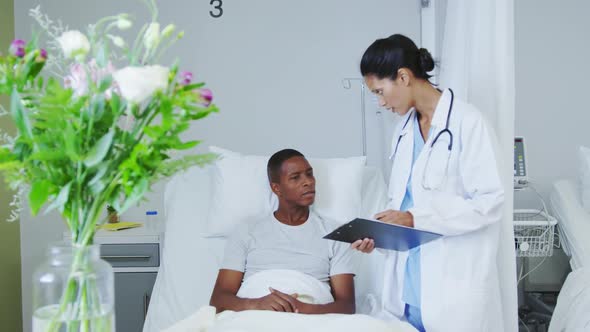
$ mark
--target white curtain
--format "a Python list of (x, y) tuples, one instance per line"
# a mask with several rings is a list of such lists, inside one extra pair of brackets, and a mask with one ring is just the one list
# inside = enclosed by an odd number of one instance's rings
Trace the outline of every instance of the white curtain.
[(514, 247), (512, 211), (513, 211), (513, 153), (515, 97), (514, 66), (514, 0), (479, 0), (475, 1), (455, 0), (447, 0), (440, 64), (440, 86), (444, 88), (451, 87), (458, 97), (474, 105), (483, 113), (496, 133), (496, 155), (505, 190), (505, 209), (497, 261), (500, 274), (504, 324), (502, 331), (518, 331), (517, 306), (516, 265)]

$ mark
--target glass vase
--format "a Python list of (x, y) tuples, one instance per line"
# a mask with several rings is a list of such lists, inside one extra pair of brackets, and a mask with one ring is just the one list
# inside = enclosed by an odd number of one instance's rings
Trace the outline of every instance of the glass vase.
[(115, 331), (114, 308), (114, 273), (110, 264), (100, 258), (100, 249), (98, 245), (80, 246), (75, 246), (64, 244), (58, 244), (50, 247), (46, 262), (39, 267), (34, 274), (33, 287), (33, 332), (110, 332)]

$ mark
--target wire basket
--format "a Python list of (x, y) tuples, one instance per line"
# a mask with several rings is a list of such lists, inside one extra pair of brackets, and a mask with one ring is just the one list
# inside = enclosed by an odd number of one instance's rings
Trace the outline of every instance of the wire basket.
[(528, 209), (516, 209), (513, 214), (514, 222), (514, 229), (516, 253), (517, 257), (541, 257), (552, 256), (553, 252), (555, 237), (555, 226), (557, 223), (556, 219), (544, 211)]

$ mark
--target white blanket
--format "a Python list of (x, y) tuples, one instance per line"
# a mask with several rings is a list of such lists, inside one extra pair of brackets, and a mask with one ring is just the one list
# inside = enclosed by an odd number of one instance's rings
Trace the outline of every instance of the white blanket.
[[(164, 332), (221, 332), (308, 331), (322, 331), (347, 332), (370, 331), (379, 332), (416, 331), (411, 325), (400, 321), (387, 322), (365, 315), (358, 314), (354, 315), (335, 314), (317, 315), (311, 315), (266, 311), (249, 310), (241, 312), (225, 311), (215, 316), (215, 308), (210, 306), (204, 306), (191, 316), (179, 322)], [(311, 276), (292, 270), (267, 270), (253, 275), (244, 281), (238, 292), (237, 296), (243, 298), (258, 298), (270, 294), (269, 286), (287, 294), (297, 294), (298, 299), (307, 303), (320, 304), (334, 302), (328, 283), (320, 281)]]
[(365, 315), (356, 314), (352, 315), (337, 314), (315, 315), (309, 315), (268, 311), (256, 311), (252, 310), (239, 312), (227, 311), (215, 315), (215, 307), (204, 306), (191, 316), (179, 322), (163, 332), (274, 332), (278, 331), (287, 332), (299, 332), (303, 331), (318, 332), (357, 332), (361, 331), (382, 332), (416, 332), (414, 328), (406, 322), (396, 321), (387, 322)]
[(276, 270), (268, 270), (259, 272), (251, 276), (243, 282), (237, 294), (241, 298), (259, 298), (270, 294), (269, 287), (289, 295), (297, 294), (297, 299), (302, 302), (314, 304), (324, 304), (334, 302), (328, 282), (322, 282), (311, 276), (298, 271), (290, 270)]

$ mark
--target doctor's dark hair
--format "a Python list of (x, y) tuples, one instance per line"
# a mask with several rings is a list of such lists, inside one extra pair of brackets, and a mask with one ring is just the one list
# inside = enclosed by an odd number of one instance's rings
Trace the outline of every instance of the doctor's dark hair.
[(304, 157), (304, 155), (298, 151), (293, 149), (286, 149), (279, 151), (272, 155), (269, 160), (267, 166), (267, 170), (268, 178), (270, 183), (280, 183), (280, 176), (281, 168), (284, 162), (293, 157)]
[(433, 76), (427, 73), (434, 69), (435, 63), (429, 51), (424, 48), (418, 48), (414, 42), (409, 38), (400, 34), (394, 34), (387, 38), (377, 40), (371, 44), (365, 52), (360, 63), (360, 68), (362, 76), (374, 75), (380, 79), (388, 78), (394, 80), (397, 78), (397, 73), (400, 68), (406, 68), (410, 70), (416, 78), (428, 80)]

